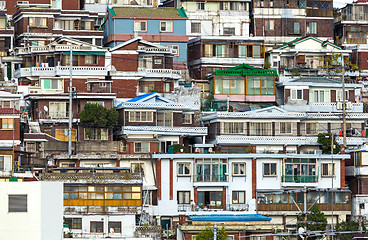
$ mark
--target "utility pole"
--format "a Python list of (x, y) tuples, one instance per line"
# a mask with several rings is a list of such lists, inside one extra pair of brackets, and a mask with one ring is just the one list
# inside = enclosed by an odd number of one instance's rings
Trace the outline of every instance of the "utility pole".
[(69, 158), (71, 157), (72, 153), (72, 122), (73, 118), (72, 107), (72, 99), (73, 95), (72, 88), (72, 75), (73, 61), (73, 57), (72, 42), (73, 38), (70, 38), (70, 72), (69, 91), (69, 120), (68, 139), (68, 154)]
[(343, 99), (342, 109), (343, 111), (343, 142), (344, 150), (345, 152), (346, 144), (346, 101), (345, 84), (345, 80), (344, 76), (345, 72), (344, 65), (344, 57), (342, 53), (342, 81)]

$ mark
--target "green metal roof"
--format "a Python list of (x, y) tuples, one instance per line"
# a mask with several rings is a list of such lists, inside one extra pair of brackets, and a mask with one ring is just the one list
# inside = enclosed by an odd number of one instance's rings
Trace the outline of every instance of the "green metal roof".
[(182, 17), (187, 17), (186, 13), (185, 12), (184, 8), (179, 8), (181, 9), (177, 9), (179, 13)]
[(112, 16), (121, 17), (136, 17), (140, 18), (144, 17), (151, 18), (180, 18), (187, 17), (184, 10), (171, 7), (147, 8), (149, 7), (113, 7), (111, 13)]
[(262, 76), (260, 75), (267, 76), (277, 76), (277, 71), (275, 70), (262, 69), (256, 68), (252, 66), (246, 64), (242, 64), (235, 67), (227, 69), (228, 70), (216, 70), (215, 75), (218, 76)]

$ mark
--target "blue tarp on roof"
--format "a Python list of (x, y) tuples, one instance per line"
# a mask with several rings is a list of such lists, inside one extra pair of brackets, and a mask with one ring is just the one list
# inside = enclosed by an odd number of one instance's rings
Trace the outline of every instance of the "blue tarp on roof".
[(157, 92), (153, 92), (151, 93), (143, 94), (129, 100), (126, 102), (137, 102), (143, 99), (156, 93)]
[(244, 221), (271, 221), (272, 219), (268, 217), (258, 214), (209, 214), (205, 215), (192, 215), (188, 218), (194, 221)]

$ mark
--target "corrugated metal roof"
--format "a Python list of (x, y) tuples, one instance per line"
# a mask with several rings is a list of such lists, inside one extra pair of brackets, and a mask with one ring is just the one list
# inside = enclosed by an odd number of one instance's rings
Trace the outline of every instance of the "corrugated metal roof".
[(141, 7), (113, 7), (112, 10), (113, 13), (112, 16), (121, 17), (138, 17), (157, 18), (184, 18), (179, 12), (176, 8), (166, 7), (155, 8)]
[(271, 221), (272, 219), (268, 217), (258, 214), (208, 214), (204, 215), (194, 215), (188, 216), (190, 220), (197, 221), (244, 221)]
[(138, 102), (143, 99), (152, 95), (156, 93), (154, 92), (150, 93), (148, 93), (140, 95), (127, 101), (128, 102)]
[(302, 77), (291, 81), (294, 82), (305, 82), (322, 83), (342, 83), (341, 79), (334, 79), (323, 77)]

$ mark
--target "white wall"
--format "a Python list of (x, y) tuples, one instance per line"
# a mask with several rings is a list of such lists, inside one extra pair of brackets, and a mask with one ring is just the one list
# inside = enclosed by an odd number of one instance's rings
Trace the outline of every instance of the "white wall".
[[(24, 239), (47, 240), (62, 239), (63, 221), (63, 184), (56, 182), (0, 182), (0, 202), (2, 203), (0, 206), (0, 227), (1, 239), (24, 240)], [(27, 194), (27, 212), (8, 212), (8, 194)]]

